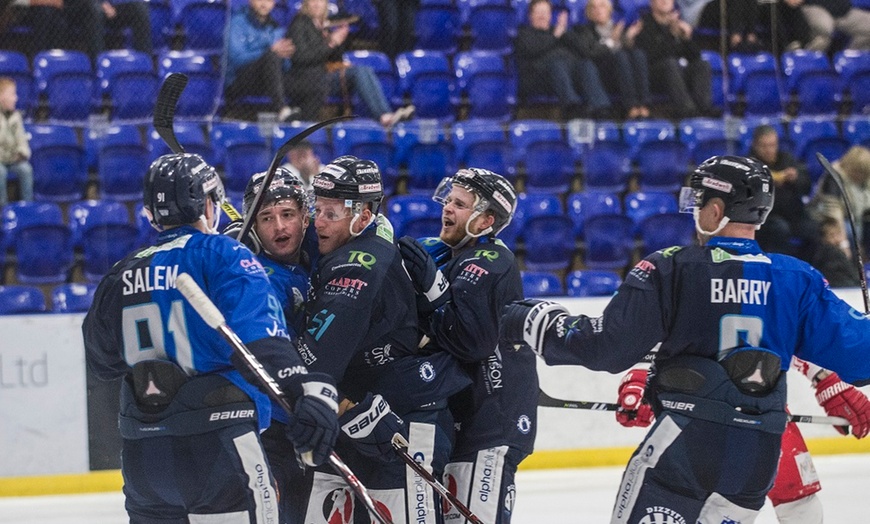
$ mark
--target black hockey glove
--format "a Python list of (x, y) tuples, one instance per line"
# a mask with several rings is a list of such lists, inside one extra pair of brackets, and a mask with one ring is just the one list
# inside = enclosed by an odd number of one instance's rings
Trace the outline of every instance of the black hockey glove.
[[(257, 256), (262, 251), (262, 246), (256, 233), (252, 228), (243, 243), (247, 247)], [(222, 234), (228, 236), (237, 240), (242, 230), (243, 220), (235, 220), (228, 224), (222, 232)]]
[(544, 340), (548, 329), (556, 323), (560, 317), (567, 317), (569, 311), (563, 306), (554, 302), (532, 299), (528, 299), (508, 304), (503, 310), (500, 326), (500, 339), (512, 345), (517, 349), (523, 345), (528, 345), (538, 356), (543, 356), (544, 348)]
[(417, 294), (417, 301), (418, 311), (422, 314), (427, 314), (437, 309), (450, 299), (449, 283), (428, 252), (418, 241), (408, 235), (398, 240), (398, 247), (403, 259), (403, 263), (411, 279)]
[(393, 413), (387, 401), (380, 395), (373, 395), (369, 393), (364, 400), (347, 411), (339, 419), (343, 439), (351, 443), (358, 452), (366, 456), (379, 459), (386, 462), (390, 462), (398, 458), (391, 444), (394, 435), (398, 433), (407, 439), (408, 435), (407, 427), (399, 417)]
[(289, 416), (289, 422), (286, 428), (286, 436), (295, 446), (298, 462), (311, 467), (319, 465), (325, 461), (331, 452), (338, 434), (338, 396), (331, 377), (324, 373), (293, 374), (289, 380), (282, 381), (282, 389), (294, 404), (294, 411)]

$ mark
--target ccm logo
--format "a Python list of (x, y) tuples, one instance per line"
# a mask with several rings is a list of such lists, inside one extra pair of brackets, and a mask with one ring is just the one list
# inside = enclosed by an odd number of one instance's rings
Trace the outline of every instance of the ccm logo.
[(348, 435), (352, 436), (357, 433), (376, 423), (389, 409), (387, 402), (382, 397), (379, 402), (375, 405), (366, 413), (358, 418), (350, 425), (346, 429)]
[(234, 410), (230, 411), (227, 411), (212, 413), (209, 418), (209, 422), (224, 420), (236, 419), (253, 418), (254, 416), (254, 410)]

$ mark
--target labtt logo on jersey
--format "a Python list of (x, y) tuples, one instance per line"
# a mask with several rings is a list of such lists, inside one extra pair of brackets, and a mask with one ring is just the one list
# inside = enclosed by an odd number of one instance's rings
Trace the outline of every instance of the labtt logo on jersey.
[(262, 265), (258, 260), (254, 258), (255, 259), (244, 259), (240, 261), (240, 265), (245, 271), (245, 272), (250, 274), (265, 273), (265, 270)]
[(361, 290), (368, 286), (368, 283), (360, 279), (357, 279), (345, 277), (340, 277), (333, 279), (324, 286), (323, 294), (327, 296), (346, 296), (353, 299), (358, 298)]
[(471, 284), (476, 285), (482, 277), (489, 274), (489, 271), (474, 263), (468, 263), (457, 277), (457, 279), (464, 280)]
[(642, 282), (646, 282), (649, 278), (652, 272), (656, 270), (655, 265), (651, 262), (647, 260), (641, 260), (633, 267), (629, 274), (631, 276)]

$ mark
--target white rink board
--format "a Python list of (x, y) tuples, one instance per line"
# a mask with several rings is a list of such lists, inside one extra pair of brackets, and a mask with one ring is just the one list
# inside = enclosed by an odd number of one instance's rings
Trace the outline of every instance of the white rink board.
[(43, 314), (39, 315), (0, 316), (0, 430), (0, 476), (16, 476), (87, 472), (89, 467), (88, 450), (85, 361), (81, 330), (83, 315)]

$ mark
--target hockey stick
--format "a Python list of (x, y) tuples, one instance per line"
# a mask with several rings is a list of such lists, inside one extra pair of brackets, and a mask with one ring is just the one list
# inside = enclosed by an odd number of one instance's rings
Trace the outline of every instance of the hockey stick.
[[(289, 414), (294, 413), (289, 401), (273, 378), (266, 371), (262, 365), (245, 345), (234, 331), (227, 325), (223, 315), (188, 273), (181, 273), (176, 279), (176, 287), (207, 324), (218, 332), (243, 359), (248, 368), (253, 372), (271, 397)], [(382, 510), (377, 506), (365, 487), (334, 451), (329, 456), (330, 465), (338, 472), (371, 514), (382, 524), (393, 524), (390, 518), (383, 514)]]
[(356, 117), (352, 115), (331, 118), (317, 123), (311, 126), (287, 140), (283, 145), (279, 147), (274, 156), (258, 191), (255, 196), (250, 208), (244, 219), (238, 238), (239, 242), (243, 243), (253, 226), (254, 218), (257, 214), (262, 204), (267, 189), (270, 185), (277, 169), (281, 161), (290, 149), (318, 130), (337, 122), (354, 118)]
[[(579, 409), (601, 411), (620, 411), (620, 405), (616, 403), (612, 403), (566, 400), (551, 397), (540, 389), (539, 394), (538, 406), (574, 409)], [(842, 417), (828, 416), (800, 415), (789, 414), (788, 417), (789, 422), (818, 424), (840, 426), (849, 426), (848, 420)]]
[(428, 471), (412, 457), (408, 452), (409, 443), (399, 433), (395, 433), (392, 440), (392, 445), (395, 451), (406, 464), (409, 467), (451, 504), (472, 524), (484, 524), (480, 519)]
[[(167, 76), (162, 84), (155, 103), (154, 113), (152, 122), (155, 130), (174, 154), (185, 153), (183, 146), (178, 141), (174, 131), (174, 118), (178, 101), (188, 82), (188, 77), (181, 73), (172, 73)], [(231, 221), (242, 219), (241, 215), (227, 199), (220, 206)]]
[(817, 152), (816, 156), (827, 174), (833, 179), (841, 194), (848, 220), (850, 221), (852, 237), (858, 268), (859, 277), (865, 309), (865, 314), (870, 314), (870, 296), (868, 296), (868, 288), (861, 251), (861, 247), (857, 238), (856, 223), (845, 189), (841, 175), (821, 153)]

